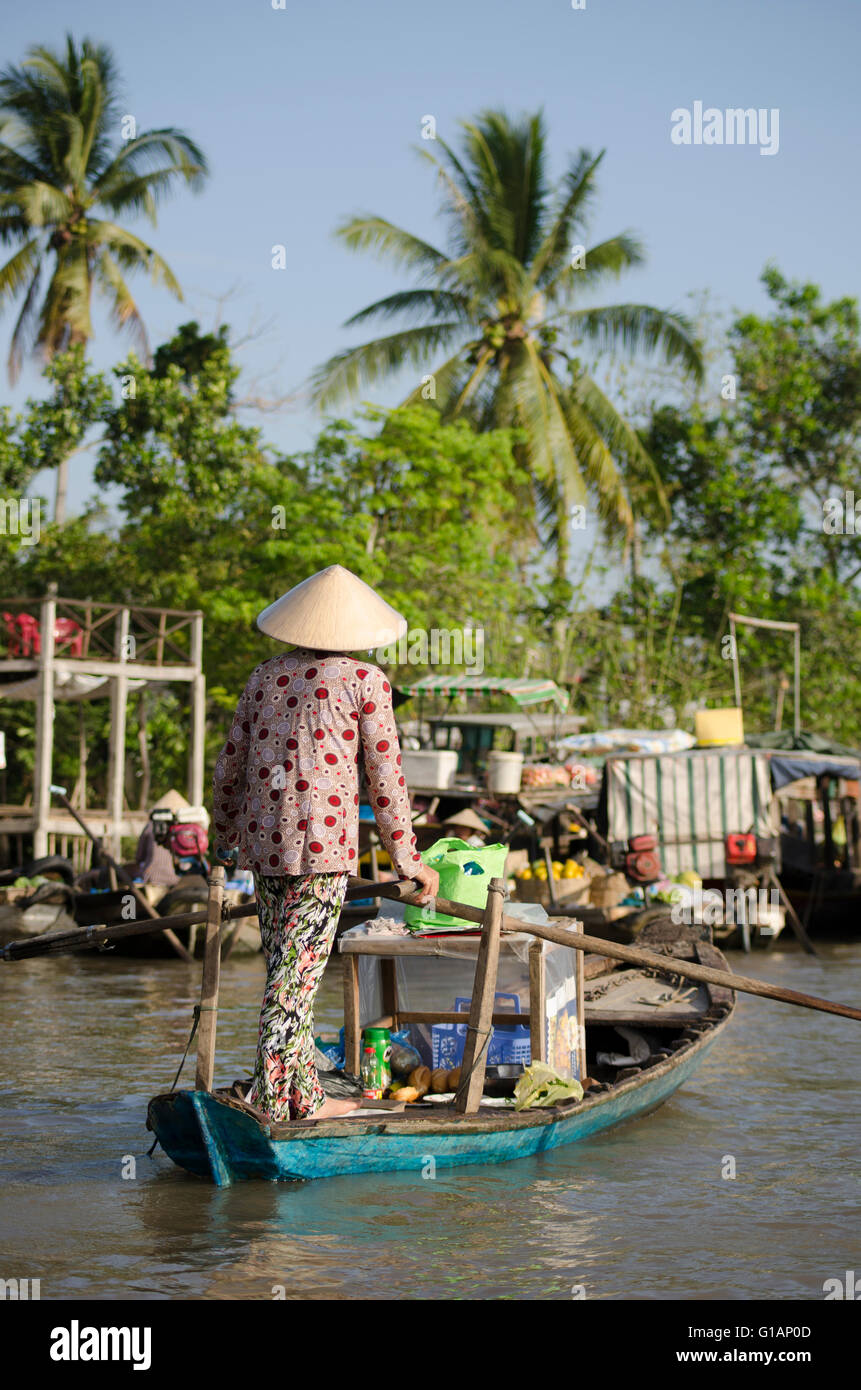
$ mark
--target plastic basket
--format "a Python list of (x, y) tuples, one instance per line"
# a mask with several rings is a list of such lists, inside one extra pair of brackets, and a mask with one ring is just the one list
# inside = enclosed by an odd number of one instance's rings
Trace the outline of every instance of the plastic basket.
[[(528, 1065), (531, 1059), (530, 1031), (526, 1025), (516, 1023), (511, 1026), (498, 1026), (493, 1028), (487, 1051), (487, 1066), (519, 1064)], [(468, 1025), (464, 1023), (441, 1023), (432, 1025), (432, 1067), (451, 1069), (462, 1063)], [(512, 1002), (514, 1015), (521, 1013), (520, 1000), (517, 994), (497, 992), (494, 1001), (507, 1000)], [(454, 1011), (459, 1012), (463, 1008), (468, 1009), (471, 1001), (468, 997), (455, 999)]]

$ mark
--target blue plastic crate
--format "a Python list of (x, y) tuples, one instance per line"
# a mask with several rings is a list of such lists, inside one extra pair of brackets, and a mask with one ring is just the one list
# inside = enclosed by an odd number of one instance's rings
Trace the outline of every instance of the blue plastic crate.
[[(530, 1032), (527, 1026), (515, 1023), (511, 1026), (498, 1026), (493, 1028), (487, 1051), (487, 1066), (520, 1064), (528, 1065), (531, 1060)], [(467, 1027), (465, 1023), (441, 1023), (432, 1025), (432, 1067), (451, 1069), (461, 1064), (466, 1040)], [(497, 992), (495, 996), (495, 1004), (500, 1000), (512, 1001), (514, 1015), (521, 1013), (520, 1000), (517, 994)], [(469, 1008), (470, 998), (457, 998), (454, 1005), (454, 1012)]]

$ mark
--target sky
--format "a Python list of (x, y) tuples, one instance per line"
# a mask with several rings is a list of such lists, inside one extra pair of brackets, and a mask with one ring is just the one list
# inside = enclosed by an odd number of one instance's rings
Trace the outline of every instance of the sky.
[[(766, 310), (759, 275), (771, 259), (790, 277), (817, 280), (827, 297), (859, 294), (858, 228), (861, 223), (857, 73), (861, 18), (858, 0), (651, 0), (587, 0), (579, 10), (568, 0), (438, 0), (432, 5), (384, 0), (262, 0), (149, 0), (146, 5), (118, 5), (115, 0), (41, 0), (38, 6), (5, 7), (0, 63), (19, 63), (34, 42), (58, 46), (67, 30), (111, 45), (124, 78), (126, 111), (143, 128), (172, 125), (186, 130), (206, 151), (212, 174), (199, 196), (183, 189), (160, 209), (156, 231), (143, 218), (129, 224), (164, 256), (184, 286), (184, 303), (139, 278), (133, 284), (154, 347), (192, 317), (206, 329), (226, 320), (239, 341), (245, 393), (292, 400), (287, 409), (253, 418), (284, 451), (307, 448), (321, 422), (304, 400), (302, 386), (313, 367), (363, 335), (342, 326), (349, 314), (406, 283), (404, 273), (339, 246), (333, 230), (347, 215), (372, 210), (438, 244), (444, 237), (433, 176), (414, 150), (428, 114), (445, 140), (458, 142), (458, 123), (491, 106), (517, 113), (544, 108), (549, 130), (552, 170), (557, 176), (580, 147), (605, 151), (590, 241), (633, 228), (645, 242), (648, 262), (605, 290), (605, 297), (685, 311), (689, 294), (707, 289), (717, 310)], [(772, 155), (751, 144), (674, 144), (672, 112), (702, 107), (778, 109), (779, 144)], [(110, 368), (129, 346), (98, 312), (91, 356), (96, 367)], [(36, 367), (28, 365), (15, 389), (6, 384), (0, 400), (16, 406), (44, 390)], [(69, 501), (73, 511), (94, 491), (86, 454), (73, 462)], [(7, 306), (0, 317), (4, 361), (14, 316)], [(398, 383), (374, 390), (373, 399), (394, 404)], [(272, 269), (272, 247), (286, 247), (285, 269)]]

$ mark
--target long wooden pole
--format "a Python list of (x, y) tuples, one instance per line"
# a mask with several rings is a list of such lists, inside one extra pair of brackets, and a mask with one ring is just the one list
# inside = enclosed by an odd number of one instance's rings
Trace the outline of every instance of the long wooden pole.
[(217, 1012), (220, 977), (220, 937), (225, 879), (225, 868), (217, 864), (212, 870), (209, 882), (209, 890), (202, 984), (199, 1010), (198, 1045), (195, 1090), (211, 1091), (213, 1082)]
[[(50, 954), (55, 955), (102, 948), (114, 941), (162, 931), (168, 932), (205, 923), (209, 914), (205, 910), (162, 917), (156, 914), (143, 899), (150, 919), (125, 922), (111, 926), (95, 925), (87, 928), (77, 927), (43, 934), (35, 938), (14, 941), (0, 948), (0, 959), (10, 961)], [(371, 889), (378, 897), (405, 901), (415, 896), (415, 885), (408, 881), (390, 881), (377, 884), (359, 879), (352, 881), (346, 892), (346, 900), (369, 898)], [(258, 908), (256, 902), (224, 907), (223, 919), (233, 921), (257, 916)]]
[[(604, 940), (581, 932), (535, 924), (503, 914), (502, 931), (526, 933), (586, 952), (728, 988), (732, 990), (861, 1021), (861, 1010), (721, 970)], [(46, 934), (33, 941), (12, 942), (0, 950), (0, 959), (11, 960), (46, 954), (96, 948), (113, 939), (207, 921), (208, 913), (200, 912), (159, 919), (153, 922), (125, 923), (117, 927), (80, 929)], [(359, 880), (347, 889), (346, 898), (367, 898), (372, 892), (383, 898), (406, 900), (415, 896), (415, 886), (407, 881), (375, 883)], [(482, 924), (482, 909), (436, 897), (435, 911)], [(223, 919), (253, 916), (258, 911), (255, 902), (223, 909)]]
[[(752, 978), (609, 941), (557, 927), (536, 924), (505, 915), (502, 920), (502, 931), (526, 933), (579, 950), (602, 955), (641, 967), (677, 974), (703, 983), (720, 985), (731, 990), (788, 1003), (861, 1021), (861, 1010), (852, 1007), (776, 986)], [(436, 912), (481, 922), (481, 910), (436, 898)]]

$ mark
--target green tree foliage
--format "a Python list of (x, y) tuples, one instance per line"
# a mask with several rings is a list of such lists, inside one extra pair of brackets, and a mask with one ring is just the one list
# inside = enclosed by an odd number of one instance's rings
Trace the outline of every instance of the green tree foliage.
[[(651, 553), (672, 587), (672, 603), (658, 584), (666, 619), (663, 661), (647, 663), (659, 693), (672, 691), (673, 670), (682, 674), (673, 708), (684, 711), (680, 696), (719, 704), (732, 702), (732, 679), (725, 641), (729, 611), (802, 624), (802, 710), (805, 726), (829, 731), (845, 741), (861, 743), (858, 592), (861, 539), (853, 534), (830, 534), (823, 528), (823, 505), (830, 497), (841, 503), (860, 477), (861, 361), (857, 304), (847, 298), (823, 305), (817, 286), (790, 284), (772, 267), (762, 277), (774, 307), (769, 317), (746, 314), (734, 321), (729, 337), (738, 396), (717, 413), (696, 404), (685, 410), (667, 407), (656, 410), (644, 439), (656, 462), (673, 511), (668, 529), (650, 532)], [(791, 719), (790, 697), (779, 692), (791, 675), (792, 651), (787, 635), (745, 631), (738, 636), (747, 727), (770, 730), (782, 702), (784, 726)], [(629, 618), (634, 632), (645, 634), (647, 605)], [(697, 675), (693, 693), (685, 679), (692, 666)]]
[(459, 154), (438, 136), (440, 156), (421, 150), (437, 176), (451, 238), (443, 251), (375, 214), (352, 217), (338, 231), (351, 250), (369, 250), (417, 274), (420, 284), (392, 294), (356, 313), (347, 324), (399, 320), (407, 326), (336, 354), (314, 376), (315, 399), (326, 407), (408, 365), (422, 378), (409, 393), (408, 402), (432, 397), (447, 420), (463, 416), (482, 429), (508, 427), (520, 431), (519, 454), (532, 483), (538, 514), (549, 522), (559, 578), (567, 579), (569, 506), (593, 494), (603, 514), (629, 531), (633, 525), (630, 484), (659, 493), (658, 477), (640, 439), (579, 360), (587, 347), (662, 354), (681, 371), (701, 376), (701, 353), (685, 317), (636, 302), (580, 308), (583, 298), (644, 259), (639, 239), (627, 231), (582, 251), (602, 157), (580, 150), (555, 188), (549, 178), (546, 122), (540, 113), (518, 121), (491, 109), (463, 127), (463, 149)]
[[(525, 482), (508, 431), (475, 432), (465, 421), (448, 425), (428, 406), (368, 411), (359, 423), (333, 422), (306, 456), (282, 457), (267, 449), (258, 429), (241, 424), (232, 405), (237, 374), (224, 333), (205, 336), (191, 323), (157, 351), (150, 369), (133, 354), (115, 368), (113, 393), (75, 350), (56, 359), (51, 373), (63, 382), (70, 415), (55, 417), (48, 403), (28, 402), (16, 437), (19, 460), (28, 434), (50, 440), (50, 422), (78, 438), (98, 413), (96, 482), (119, 490), (119, 522), (95, 506), (63, 527), (46, 525), (39, 546), (0, 558), (6, 593), (39, 595), (55, 580), (62, 595), (203, 611), (206, 667), (212, 717), (210, 752), (223, 740), (223, 719), (256, 662), (279, 648), (255, 629), (255, 614), (291, 586), (327, 564), (342, 562), (383, 591), (416, 628), (487, 628), (486, 668), (505, 672), (519, 656), (516, 638), (532, 538), (517, 501)], [(184, 782), (185, 691), (151, 692), (145, 707), (153, 788)], [(104, 786), (105, 709), (86, 711), (88, 735), (94, 742), (90, 776), (93, 796)], [(139, 732), (131, 718), (127, 746), (129, 768), (137, 765)], [(27, 728), (33, 710), (23, 706), (18, 723)], [(134, 799), (136, 778), (130, 771), (126, 791)], [(63, 735), (75, 733), (64, 712)]]
[[(41, 595), (52, 580), (66, 596), (204, 611), (210, 758), (223, 737), (224, 719), (254, 663), (277, 649), (253, 624), (258, 611), (312, 571), (342, 562), (384, 593), (416, 629), (484, 628), (488, 672), (552, 676), (573, 688), (574, 706), (597, 724), (691, 725), (694, 708), (732, 703), (732, 676), (724, 640), (730, 610), (802, 623), (804, 724), (861, 745), (861, 606), (858, 601), (859, 537), (823, 530), (822, 502), (858, 478), (858, 403), (849, 385), (858, 373), (857, 315), (851, 301), (823, 304), (814, 288), (792, 286), (768, 271), (771, 314), (738, 317), (729, 336), (739, 398), (716, 407), (695, 399), (655, 405), (641, 434), (670, 509), (669, 522), (640, 510), (642, 555), (635, 573), (615, 559), (592, 560), (575, 584), (551, 575), (522, 500), (530, 478), (519, 431), (474, 427), (419, 402), (328, 424), (306, 455), (281, 456), (237, 414), (237, 378), (226, 331), (205, 335), (195, 323), (183, 325), (147, 366), (134, 354), (116, 367), (112, 384), (89, 368), (79, 347), (53, 360), (47, 397), (0, 419), (0, 478), (6, 490), (32, 486), (32, 470), (92, 439), (98, 448), (97, 481), (119, 491), (118, 518), (96, 503), (64, 527), (44, 524), (38, 546), (0, 545), (0, 582), (6, 595)], [(185, 691), (149, 688), (129, 726), (127, 795), (137, 804), (140, 737), (148, 738), (153, 793), (185, 780)], [(791, 646), (783, 634), (743, 633), (740, 648), (747, 728), (769, 730), (782, 701), (784, 728), (791, 721)], [(84, 710), (58, 709), (59, 778), (73, 784), (81, 718), (90, 742), (90, 804), (103, 799), (108, 709), (96, 701)], [(4, 704), (1, 714), (10, 742), (9, 796), (25, 793), (32, 773), (32, 706)]]

